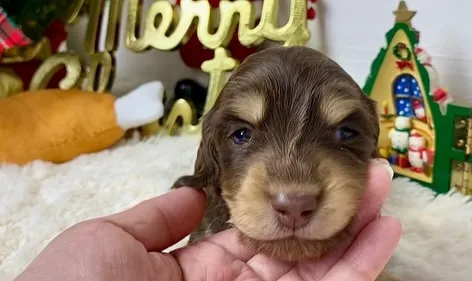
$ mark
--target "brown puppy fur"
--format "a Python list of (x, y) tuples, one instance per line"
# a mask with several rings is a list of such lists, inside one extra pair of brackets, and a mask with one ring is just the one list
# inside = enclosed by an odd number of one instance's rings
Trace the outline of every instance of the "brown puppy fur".
[[(269, 256), (291, 261), (319, 257), (333, 246), (349, 237), (349, 226), (357, 209), (367, 181), (369, 160), (377, 155), (377, 142), (379, 130), (375, 103), (366, 96), (352, 78), (337, 64), (319, 52), (305, 47), (279, 47), (267, 49), (252, 55), (243, 62), (225, 85), (214, 106), (203, 119), (202, 139), (198, 152), (193, 175), (183, 176), (172, 187), (189, 186), (204, 189), (209, 199), (205, 216), (199, 228), (191, 235), (190, 242), (201, 239), (204, 235), (218, 232), (231, 227), (238, 228), (242, 242)], [(313, 200), (314, 211), (306, 225), (298, 228), (288, 228), (281, 225), (271, 204), (271, 198), (277, 193), (310, 195)], [(340, 139), (337, 134), (346, 128), (355, 135), (347, 139)], [(241, 133), (246, 136), (241, 143)]]

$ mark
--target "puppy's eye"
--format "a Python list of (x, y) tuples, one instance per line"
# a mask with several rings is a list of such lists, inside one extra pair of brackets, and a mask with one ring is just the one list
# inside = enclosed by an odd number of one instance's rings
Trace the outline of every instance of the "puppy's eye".
[(356, 130), (345, 127), (340, 127), (336, 132), (336, 136), (335, 136), (338, 141), (344, 141), (352, 139), (359, 135), (359, 131), (358, 133)]
[(237, 144), (243, 144), (249, 141), (252, 135), (252, 133), (249, 129), (245, 128), (244, 128), (234, 131), (231, 136), (234, 143)]

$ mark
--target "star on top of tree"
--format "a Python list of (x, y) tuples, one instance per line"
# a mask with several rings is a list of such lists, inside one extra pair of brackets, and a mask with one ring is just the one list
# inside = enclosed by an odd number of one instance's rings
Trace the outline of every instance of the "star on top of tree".
[(405, 1), (401, 0), (403, 1), (400, 1), (399, 5), (396, 11), (393, 12), (396, 18), (395, 17), (395, 22), (398, 23), (406, 23), (411, 29), (411, 19), (415, 16), (416, 12), (416, 11), (409, 11)]

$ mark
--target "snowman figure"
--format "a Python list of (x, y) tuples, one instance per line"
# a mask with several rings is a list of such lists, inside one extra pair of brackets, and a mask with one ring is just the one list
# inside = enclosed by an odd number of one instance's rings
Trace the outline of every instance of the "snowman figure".
[(411, 121), (409, 117), (401, 116), (397, 116), (395, 120), (395, 128), (391, 129), (388, 135), (391, 143), (391, 147), (397, 154), (399, 158), (392, 162), (400, 167), (405, 168), (408, 166), (407, 154), (408, 150), (408, 145), (410, 133), (411, 125)]
[(425, 146), (425, 138), (415, 130), (412, 130), (411, 135), (409, 138), (408, 159), (410, 164), (410, 168), (413, 172), (420, 173), (424, 173), (424, 167), (425, 163), (428, 163), (430, 159), (428, 151)]
[(405, 154), (408, 149), (408, 142), (410, 134), (410, 130), (411, 126), (410, 119), (409, 117), (402, 116), (398, 116), (395, 120), (395, 127), (389, 131), (389, 137), (391, 144), (392, 149), (398, 153)]

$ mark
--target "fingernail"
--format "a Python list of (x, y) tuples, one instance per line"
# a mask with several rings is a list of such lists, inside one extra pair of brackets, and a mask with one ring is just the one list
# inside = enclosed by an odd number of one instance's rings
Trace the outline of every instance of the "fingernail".
[(390, 175), (391, 179), (393, 179), (394, 173), (393, 169), (391, 168), (390, 164), (386, 159), (380, 158), (376, 158), (375, 160), (377, 163), (382, 165), (387, 170)]

